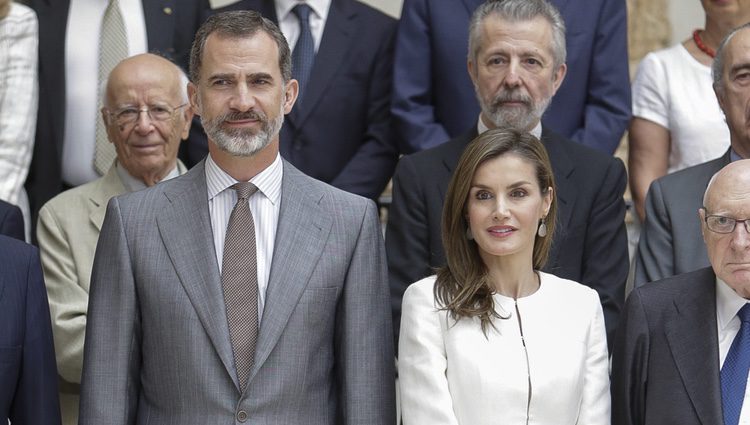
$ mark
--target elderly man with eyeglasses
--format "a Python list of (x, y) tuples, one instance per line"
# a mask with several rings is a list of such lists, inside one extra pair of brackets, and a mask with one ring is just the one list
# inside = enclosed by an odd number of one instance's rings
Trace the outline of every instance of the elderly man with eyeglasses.
[(700, 224), (710, 267), (678, 275), (637, 288), (628, 299), (624, 318), (615, 343), (612, 372), (613, 425), (682, 424), (717, 424), (736, 425), (750, 422), (750, 409), (742, 409), (750, 393), (747, 386), (750, 357), (750, 160), (738, 160), (726, 166), (711, 178), (703, 198), (703, 205), (693, 219)]
[(188, 103), (186, 87), (187, 79), (181, 69), (166, 59), (152, 54), (141, 54), (121, 61), (110, 73), (101, 112), (110, 142), (114, 144), (118, 155), (104, 177), (59, 194), (40, 209), (37, 231), (52, 320), (59, 377), (60, 399), (64, 425), (78, 424), (78, 404), (90, 279), (96, 245), (108, 202), (114, 196), (142, 189), (185, 173), (187, 168), (176, 158), (180, 144), (188, 135), (193, 113)]

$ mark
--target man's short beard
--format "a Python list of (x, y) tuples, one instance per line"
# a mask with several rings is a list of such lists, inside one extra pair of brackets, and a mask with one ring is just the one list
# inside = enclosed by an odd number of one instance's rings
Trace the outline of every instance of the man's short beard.
[[(539, 121), (550, 103), (551, 98), (546, 98), (535, 105), (530, 96), (517, 90), (512, 91), (504, 91), (493, 98), (491, 104), (487, 104), (482, 96), (478, 94), (480, 100), (480, 104), (483, 114), (497, 127), (507, 127), (522, 131), (530, 131)], [(509, 101), (522, 102), (524, 106), (506, 107), (502, 104)]]
[[(220, 115), (210, 120), (206, 120), (201, 116), (201, 122), (209, 138), (222, 150), (234, 156), (250, 157), (254, 155), (267, 146), (278, 134), (283, 124), (284, 118), (283, 104), (281, 110), (276, 119), (269, 121), (267, 116), (263, 112), (252, 110), (245, 112), (239, 112), (235, 111)], [(260, 120), (261, 127), (258, 131), (248, 128), (223, 128), (225, 121), (236, 121), (244, 119)]]

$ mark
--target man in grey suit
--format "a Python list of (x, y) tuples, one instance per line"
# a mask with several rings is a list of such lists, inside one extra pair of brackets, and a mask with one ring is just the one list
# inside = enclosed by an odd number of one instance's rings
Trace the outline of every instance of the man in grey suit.
[(634, 283), (636, 287), (674, 275), (696, 270), (709, 265), (705, 247), (701, 241), (700, 226), (693, 218), (702, 204), (702, 194), (712, 176), (731, 161), (743, 158), (750, 158), (750, 117), (745, 110), (750, 97), (750, 85), (744, 82), (750, 78), (750, 71), (746, 66), (750, 61), (750, 51), (746, 46), (750, 39), (750, 26), (744, 25), (729, 34), (718, 48), (712, 69), (714, 90), (730, 131), (731, 148), (719, 158), (662, 177), (651, 184), (645, 203), (646, 216), (635, 257), (635, 268)]
[(188, 137), (193, 114), (189, 106), (186, 86), (187, 78), (180, 68), (166, 59), (152, 54), (141, 54), (121, 61), (109, 75), (101, 115), (108, 133), (108, 140), (114, 144), (117, 157), (105, 176), (57, 195), (41, 208), (36, 229), (52, 319), (52, 325), (56, 348), (63, 425), (77, 425), (84, 338), (90, 281), (96, 246), (108, 202), (114, 196), (142, 189), (185, 173), (187, 168), (176, 158), (182, 140)]
[(245, 11), (213, 15), (198, 31), (191, 55), (189, 97), (209, 136), (209, 156), (183, 176), (145, 190), (111, 200), (99, 239), (92, 278), (82, 381), (81, 424), (286, 424), (395, 424), (393, 353), (384, 249), (375, 206), (370, 200), (346, 193), (304, 175), (279, 157), (279, 128), (297, 98), (298, 84), (291, 77), (290, 51), (278, 27), (255, 12)]
[(628, 299), (623, 320), (616, 339), (612, 370), (612, 425), (706, 425), (747, 423), (750, 418), (750, 409), (742, 409), (743, 402), (750, 394), (746, 385), (750, 363), (750, 307), (746, 307), (750, 298), (750, 171), (750, 160), (740, 160), (727, 165), (710, 180), (703, 201), (703, 207), (691, 218), (700, 225), (711, 267), (675, 276), (635, 289)]

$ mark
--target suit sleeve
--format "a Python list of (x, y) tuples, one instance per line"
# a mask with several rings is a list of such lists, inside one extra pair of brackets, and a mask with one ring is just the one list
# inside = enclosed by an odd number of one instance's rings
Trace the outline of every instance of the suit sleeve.
[(386, 248), (388, 259), (391, 305), (393, 318), (394, 334), (397, 342), (400, 325), (402, 297), (407, 287), (411, 284), (433, 273), (430, 267), (430, 230), (428, 226), (428, 209), (415, 165), (409, 156), (401, 158), (393, 178), (392, 202), (388, 215), (388, 222), (386, 228)]
[(641, 233), (635, 258), (634, 286), (639, 287), (645, 284), (674, 275), (674, 256), (672, 236), (672, 228), (669, 216), (667, 212), (661, 184), (658, 179), (651, 184), (646, 198), (645, 207), (646, 214)]
[(402, 419), (404, 425), (458, 425), (458, 421), (452, 408), (453, 404), (446, 376), (448, 361), (440, 321), (445, 312), (437, 310), (434, 304), (433, 285), (424, 285), (424, 281), (410, 287), (404, 295), (398, 365)]
[(385, 253), (376, 206), (368, 200), (362, 219), (359, 235), (352, 254), (343, 291), (338, 304), (334, 346), (337, 384), (339, 391), (340, 420), (336, 423), (344, 425), (364, 424), (381, 425), (392, 425), (396, 422), (394, 357), (390, 317), (388, 313), (388, 290)]
[(610, 161), (610, 165), (604, 174), (602, 184), (593, 202), (587, 226), (583, 259), (581, 282), (598, 291), (603, 309), (610, 349), (622, 309), (625, 293), (625, 286), (629, 269), (629, 262), (626, 231), (624, 220), (626, 209), (623, 196), (626, 185), (625, 169), (621, 160), (615, 158)]
[(369, 77), (369, 81), (366, 117), (367, 128), (362, 135), (363, 139), (359, 148), (331, 184), (341, 189), (367, 197), (375, 200), (382, 193), (390, 179), (398, 159), (398, 149), (393, 131), (390, 107), (393, 70), (393, 50), (395, 30), (395, 22), (392, 27), (388, 33), (387, 37), (381, 45), (374, 61), (374, 68), (372, 73)]
[(6, 235), (25, 242), (25, 230), (23, 218), (21, 210), (16, 205), (8, 205), (6, 214), (2, 217), (0, 217), (0, 234)]
[(609, 425), (611, 410), (609, 368), (609, 352), (607, 346), (607, 342), (604, 319), (600, 302), (596, 294), (592, 292), (591, 305), (591, 321), (589, 325), (588, 340), (585, 362), (585, 373), (583, 391), (580, 410), (577, 425)]
[(584, 109), (583, 126), (575, 131), (571, 138), (588, 146), (610, 154), (614, 153), (629, 122), (631, 114), (631, 91), (627, 45), (627, 17), (625, 0), (605, 0), (603, 5), (597, 26), (591, 59), (588, 88), (586, 95), (586, 103)]
[(640, 425), (644, 423), (645, 403), (649, 349), (649, 335), (646, 315), (643, 307), (639, 290), (634, 290), (628, 299), (623, 317), (623, 322), (618, 332), (613, 356), (612, 375), (612, 425)]
[(66, 381), (72, 383), (80, 383), (83, 358), (83, 350), (88, 300), (88, 292), (80, 285), (71, 246), (66, 233), (62, 228), (54, 211), (47, 203), (39, 212), (37, 235), (52, 318), (54, 340), (59, 375)]
[(411, 153), (429, 148), (450, 139), (448, 132), (437, 119), (435, 112), (432, 75), (433, 55), (430, 39), (431, 29), (427, 11), (429, 0), (404, 0), (396, 41), (394, 67), (393, 99), (392, 108), (402, 153)]
[(25, 319), (26, 328), (23, 343), (23, 356), (14, 399), (10, 408), (9, 420), (15, 425), (48, 424), (60, 424), (60, 409), (57, 390), (57, 373), (49, 310), (39, 258), (36, 250), (29, 250), (26, 289), (25, 307)]
[(140, 315), (137, 301), (134, 274), (118, 202), (116, 197), (109, 202), (97, 247), (92, 274), (82, 377), (79, 425), (116, 425), (135, 424), (139, 393), (140, 357)]

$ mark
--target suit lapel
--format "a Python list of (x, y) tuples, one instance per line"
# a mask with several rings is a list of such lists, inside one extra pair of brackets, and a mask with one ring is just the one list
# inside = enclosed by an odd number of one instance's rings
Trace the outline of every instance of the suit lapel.
[(566, 151), (558, 136), (557, 136), (543, 128), (541, 140), (547, 150), (553, 168), (553, 172), (557, 188), (558, 215), (557, 219), (558, 221), (557, 225), (561, 228), (567, 228), (571, 218), (576, 199), (576, 187), (572, 180), (575, 168), (575, 163)]
[(674, 313), (664, 326), (668, 344), (687, 393), (693, 404), (697, 414), (703, 424), (718, 424), (723, 423), (720, 387), (716, 311), (715, 276), (710, 268), (705, 268), (696, 278), (697, 282), (684, 282), (693, 286), (698, 290), (685, 292), (674, 299)]
[(303, 88), (305, 92), (303, 102), (295, 106), (289, 117), (296, 127), (301, 127), (332, 81), (338, 70), (342, 68), (341, 62), (348, 57), (348, 51), (356, 40), (352, 35), (356, 28), (356, 12), (347, 0), (334, 0), (331, 4), (320, 45), (311, 72), (308, 87)]
[(447, 142), (448, 143), (443, 154), (442, 162), (446, 172), (445, 178), (435, 179), (438, 186), (438, 191), (441, 195), (441, 206), (444, 201), (445, 195), (452, 175), (458, 164), (460, 158), (464, 150), (469, 143), (477, 137), (478, 133), (476, 125), (465, 134), (451, 141)]
[(112, 197), (125, 193), (127, 191), (116, 172), (115, 165), (112, 165), (105, 176), (96, 182), (96, 186), (92, 191), (89, 197), (90, 207), (89, 219), (96, 229), (100, 231), (105, 216), (107, 204)]
[(210, 222), (204, 166), (204, 161), (200, 163), (168, 187), (164, 193), (166, 200), (164, 209), (157, 218), (158, 229), (174, 268), (200, 320), (230, 376), (239, 391), (225, 310), (225, 306)]
[(315, 186), (308, 185), (309, 179), (285, 161), (283, 175), (280, 211), (272, 263), (256, 349), (255, 362), (250, 376), (251, 380), (268, 357), (282, 333), (310, 278), (323, 251), (331, 229), (332, 221), (329, 214), (320, 207), (324, 194)]

